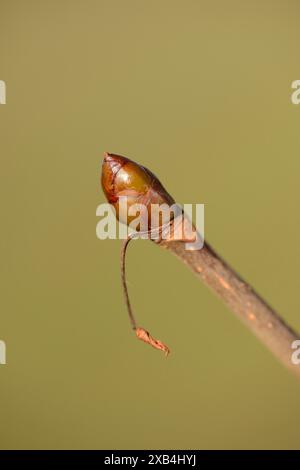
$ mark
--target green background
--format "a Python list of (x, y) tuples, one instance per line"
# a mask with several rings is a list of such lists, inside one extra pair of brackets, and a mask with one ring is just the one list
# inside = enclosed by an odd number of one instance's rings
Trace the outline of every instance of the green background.
[(134, 242), (128, 250), (128, 275), (131, 298), (139, 323), (168, 344), (173, 352), (167, 360), (160, 353), (136, 340), (131, 332), (121, 289), (119, 265), (120, 240), (99, 241), (96, 237), (96, 206), (105, 200), (98, 180), (103, 151), (124, 154), (152, 169), (179, 203), (205, 203), (205, 237), (299, 332), (300, 328), (299, 274), (300, 266), (299, 227), (300, 107), (291, 103), (291, 82), (299, 78), (300, 4), (296, 1), (213, 1), (129, 0), (25, 1), (0, 0), (0, 79), (7, 81), (7, 105), (0, 105), (0, 149), (1, 259), (0, 338), (7, 344), (7, 365), (0, 367), (0, 448), (206, 448), (299, 448), (300, 385), (177, 258), (146, 241)]

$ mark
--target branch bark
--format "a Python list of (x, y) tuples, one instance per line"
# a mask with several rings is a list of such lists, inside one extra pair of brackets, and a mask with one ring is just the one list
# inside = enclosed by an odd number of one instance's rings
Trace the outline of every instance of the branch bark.
[(161, 240), (156, 243), (162, 247), (167, 249), (173, 253), (191, 269), (229, 308), (261, 341), (285, 366), (300, 378), (300, 365), (294, 365), (291, 359), (293, 351), (292, 344), (295, 340), (299, 340), (300, 336), (288, 325), (284, 321), (275, 310), (268, 305), (254, 290), (251, 286), (238, 275), (212, 248), (209, 244), (205, 243), (202, 249), (193, 251), (185, 249), (185, 244), (181, 241), (175, 240), (169, 241), (165, 240)]
[[(186, 249), (186, 243), (175, 239), (175, 223), (177, 217), (171, 222), (173, 233), (166, 239), (163, 235), (165, 226), (157, 227), (152, 227), (152, 220), (148, 222), (148, 229), (146, 233), (153, 234), (153, 228), (161, 230), (161, 236), (159, 240), (154, 240), (157, 244), (170, 250), (192, 269), (200, 279), (218, 295), (224, 302), (286, 367), (291, 370), (300, 378), (300, 365), (293, 364), (292, 359), (293, 350), (292, 345), (294, 341), (300, 338), (266, 302), (254, 291), (252, 287), (236, 274), (230, 266), (206, 243), (202, 249), (191, 251)], [(101, 183), (106, 197), (116, 210), (117, 218), (127, 224), (129, 223), (128, 213), (120, 219), (120, 197), (129, 196), (130, 203), (127, 210), (135, 204), (144, 204), (147, 214), (151, 210), (153, 204), (158, 205), (165, 204), (172, 208), (175, 201), (152, 172), (146, 168), (125, 157), (105, 152), (102, 167)], [(121, 257), (121, 268), (124, 293), (130, 320), (138, 338), (158, 349), (162, 349), (167, 354), (169, 350), (164, 344), (153, 338), (146, 330), (137, 327), (130, 305), (125, 274), (125, 253), (129, 240), (123, 246)], [(185, 222), (180, 217), (179, 224), (183, 222), (184, 234), (185, 235)], [(169, 223), (167, 228), (171, 228)]]

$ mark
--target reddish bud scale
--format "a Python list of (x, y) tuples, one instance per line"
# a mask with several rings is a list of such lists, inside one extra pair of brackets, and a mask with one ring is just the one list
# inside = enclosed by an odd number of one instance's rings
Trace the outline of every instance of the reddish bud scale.
[(151, 204), (166, 204), (170, 206), (176, 203), (154, 174), (146, 168), (130, 160), (129, 158), (113, 154), (105, 153), (102, 168), (102, 174), (101, 179), (102, 187), (108, 201), (113, 205), (116, 210), (116, 216), (122, 222), (128, 224), (134, 216), (128, 218), (122, 221), (119, 212), (119, 197), (127, 197), (128, 210), (133, 204), (142, 204), (147, 208), (148, 214), (148, 228), (155, 228), (151, 223)]

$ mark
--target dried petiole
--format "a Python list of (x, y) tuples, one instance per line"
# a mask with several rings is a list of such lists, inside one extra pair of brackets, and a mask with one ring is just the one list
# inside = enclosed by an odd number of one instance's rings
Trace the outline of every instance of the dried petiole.
[[(150, 333), (143, 328), (137, 326), (135, 318), (133, 314), (128, 292), (127, 284), (126, 279), (126, 253), (127, 247), (129, 243), (135, 236), (140, 234), (134, 233), (127, 238), (123, 243), (121, 251), (121, 275), (124, 295), (129, 317), (132, 327), (136, 334), (137, 338), (149, 344), (155, 348), (164, 351), (167, 357), (170, 352), (169, 348), (163, 343), (159, 340), (157, 340), (150, 335)], [(150, 231), (146, 233), (152, 233)]]

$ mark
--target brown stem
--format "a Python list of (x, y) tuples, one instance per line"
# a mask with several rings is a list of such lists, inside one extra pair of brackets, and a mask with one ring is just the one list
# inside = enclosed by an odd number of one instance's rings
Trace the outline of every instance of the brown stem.
[[(121, 276), (124, 295), (128, 313), (131, 325), (136, 334), (137, 338), (145, 342), (155, 348), (164, 352), (167, 357), (170, 352), (169, 348), (163, 343), (159, 340), (156, 339), (146, 330), (144, 328), (138, 327), (133, 313), (130, 301), (129, 296), (126, 278), (126, 252), (128, 245), (132, 238), (135, 238), (136, 233), (129, 235), (127, 239), (123, 242), (121, 252)], [(150, 234), (154, 235), (157, 230), (150, 230), (143, 233), (145, 234)]]
[(121, 254), (121, 277), (124, 295), (128, 313), (131, 325), (134, 331), (138, 328), (137, 327), (136, 321), (133, 314), (129, 297), (127, 284), (126, 279), (126, 265), (125, 261), (126, 257), (126, 253), (127, 247), (132, 238), (128, 237), (123, 243), (122, 245)]
[(293, 341), (300, 339), (300, 335), (293, 331), (283, 320), (253, 289), (247, 282), (240, 278), (224, 260), (206, 243), (201, 250), (186, 250), (185, 245), (182, 241), (174, 241), (160, 240), (157, 244), (162, 247), (166, 248), (172, 252), (179, 258), (216, 294), (220, 297), (223, 301), (282, 363), (296, 374), (300, 379), (300, 365), (293, 364), (291, 359), (293, 351), (292, 346)]

